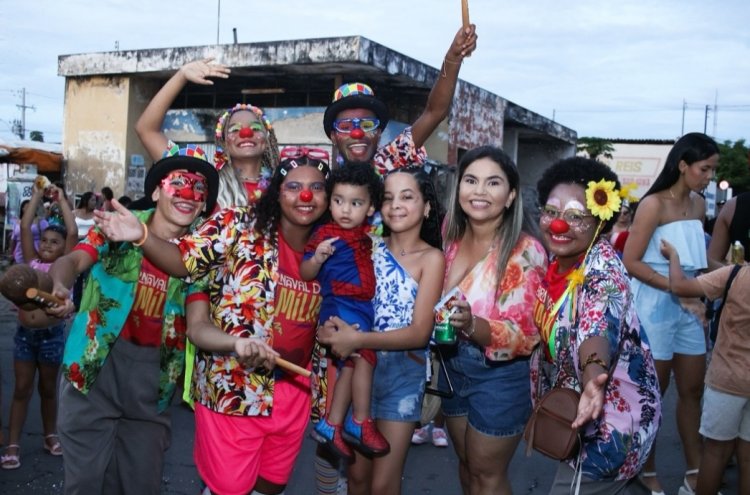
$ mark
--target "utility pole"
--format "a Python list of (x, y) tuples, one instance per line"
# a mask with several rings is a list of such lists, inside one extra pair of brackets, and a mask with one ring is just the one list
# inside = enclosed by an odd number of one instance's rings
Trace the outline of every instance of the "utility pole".
[(708, 105), (705, 105), (704, 124), (704, 134), (706, 134), (707, 130), (707, 124), (708, 116), (710, 105), (706, 104)]
[(220, 39), (220, 20), (221, 4), (221, 0), (218, 0), (217, 22), (217, 33), (216, 44), (219, 45)]
[(712, 137), (716, 138), (717, 129), (718, 99), (718, 88), (715, 92), (715, 99), (713, 109), (713, 132)]
[(23, 140), (25, 139), (26, 125), (26, 109), (35, 110), (35, 107), (26, 105), (26, 92), (24, 87), (21, 91), (22, 105), (15, 105), (21, 109), (21, 120), (19, 128), (17, 127), (18, 131), (17, 133), (20, 139)]
[(687, 103), (685, 99), (683, 99), (682, 114), (682, 123), (680, 136), (682, 136), (684, 135), (684, 131), (685, 115)]

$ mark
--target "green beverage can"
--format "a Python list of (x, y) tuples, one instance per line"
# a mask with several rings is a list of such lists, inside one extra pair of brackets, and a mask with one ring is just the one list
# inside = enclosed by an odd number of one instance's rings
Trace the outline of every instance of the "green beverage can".
[(438, 344), (455, 344), (457, 339), (455, 328), (447, 321), (439, 323), (436, 323), (434, 327), (433, 337), (434, 341)]

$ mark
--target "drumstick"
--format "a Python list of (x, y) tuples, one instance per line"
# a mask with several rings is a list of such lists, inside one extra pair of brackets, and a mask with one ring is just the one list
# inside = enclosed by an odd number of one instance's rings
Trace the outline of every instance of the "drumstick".
[(34, 288), (30, 288), (26, 290), (26, 297), (36, 302), (44, 305), (50, 307), (61, 305), (63, 305), (65, 301), (47, 292)]
[(464, 29), (468, 28), (470, 24), (469, 15), (468, 4), (468, 0), (461, 0), (462, 14), (462, 24)]
[(282, 358), (277, 357), (275, 361), (278, 366), (286, 370), (300, 375), (306, 377), (310, 377), (312, 373), (308, 370), (288, 361)]

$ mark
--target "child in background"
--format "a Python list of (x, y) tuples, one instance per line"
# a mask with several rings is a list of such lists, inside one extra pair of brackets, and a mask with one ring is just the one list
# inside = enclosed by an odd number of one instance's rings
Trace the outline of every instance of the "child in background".
[[(696, 493), (717, 493), (721, 483), (724, 470), (736, 445), (740, 471), (738, 493), (750, 493), (750, 375), (747, 371), (750, 367), (750, 306), (747, 295), (750, 290), (750, 271), (745, 263), (738, 271), (727, 294), (719, 323), (718, 336), (706, 374), (700, 430), (705, 439), (698, 475)], [(694, 278), (688, 278), (681, 269), (678, 251), (668, 242), (662, 239), (660, 247), (662, 255), (669, 260), (669, 290), (676, 297), (705, 297), (712, 301), (722, 297), (733, 266), (726, 266)], [(678, 493), (694, 493), (683, 486)]]
[[(369, 235), (369, 218), (379, 209), (382, 195), (382, 182), (370, 163), (349, 162), (335, 170), (328, 185), (332, 221), (317, 229), (308, 243), (300, 269), (302, 278), (306, 280), (317, 279), (321, 286), (322, 303), (320, 317), (322, 323), (334, 315), (358, 326), (360, 331), (371, 331), (374, 318), (372, 302), (375, 291), (375, 278), (372, 260), (372, 241)], [(370, 399), (373, 371), (376, 364), (375, 352), (369, 349), (361, 351), (358, 356), (345, 360), (335, 385), (329, 415), (314, 426), (315, 439), (329, 446), (333, 452), (343, 458), (350, 459), (353, 453), (344, 439), (369, 455), (386, 454), (389, 450), (389, 444), (379, 432), (370, 416)], [(350, 417), (346, 415), (351, 401), (353, 412)]]
[[(42, 309), (18, 310), (19, 324), (15, 337), (14, 359), (15, 385), (9, 420), (9, 444), (0, 460), (0, 467), (7, 470), (20, 468), (20, 436), (33, 390), (36, 371), (39, 370), (39, 391), (41, 399), (42, 422), (44, 431), (44, 450), (55, 457), (63, 454), (56, 432), (57, 399), (56, 388), (63, 351), (65, 323), (61, 320), (47, 315)], [(63, 193), (57, 186), (51, 185), (46, 188), (59, 206), (62, 213), (65, 225), (50, 224), (43, 230), (38, 249), (34, 245), (32, 226), (35, 214), (45, 192), (45, 188), (34, 185), (32, 197), (21, 219), (20, 232), (22, 252), (31, 267), (46, 273), (53, 261), (72, 250), (78, 239), (74, 215)]]

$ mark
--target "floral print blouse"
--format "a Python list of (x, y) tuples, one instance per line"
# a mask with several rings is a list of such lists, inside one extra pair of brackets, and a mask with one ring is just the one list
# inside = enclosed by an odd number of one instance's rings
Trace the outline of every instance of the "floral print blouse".
[[(661, 418), (661, 401), (655, 367), (646, 335), (638, 321), (629, 280), (624, 266), (608, 241), (601, 239), (594, 244), (585, 260), (583, 283), (576, 288), (575, 297), (570, 298), (574, 303), (563, 305), (556, 321), (554, 364), (539, 367), (541, 349), (533, 354), (531, 369), (531, 388), (534, 401), (538, 400), (537, 391), (542, 395), (554, 385), (582, 391), (578, 370), (580, 345), (588, 338), (600, 335), (609, 341), (609, 361), (621, 350), (605, 392), (604, 406), (601, 416), (583, 427), (581, 461), (584, 475), (596, 480), (629, 480), (639, 473), (654, 443)], [(545, 290), (541, 289), (540, 302), (550, 307), (553, 301), (545, 301)], [(569, 464), (575, 469), (575, 458)]]
[[(521, 356), (529, 356), (539, 341), (539, 332), (533, 320), (532, 312), (537, 290), (546, 271), (547, 261), (545, 249), (539, 241), (523, 233), (512, 252), (503, 277), (498, 286), (496, 265), (498, 253), (497, 244), (493, 245), (485, 258), (479, 262), (463, 280), (457, 285), (471, 306), (473, 314), (488, 321), (491, 329), (491, 342), (484, 350), (486, 358), (493, 361), (505, 361)], [(458, 251), (458, 241), (446, 246), (445, 253), (446, 269), (446, 279)], [(452, 288), (444, 286), (445, 293)]]
[[(94, 227), (75, 249), (87, 252), (96, 262), (91, 269), (85, 285), (79, 311), (75, 317), (66, 342), (62, 368), (64, 377), (77, 389), (85, 394), (90, 391), (112, 348), (116, 341), (133, 305), (143, 257), (142, 250), (129, 243), (108, 242), (99, 229)], [(159, 401), (158, 408), (160, 412), (167, 409), (175, 390), (176, 383), (184, 368), (186, 336), (185, 305), (186, 296), (204, 290), (201, 283), (189, 287), (184, 281), (170, 277), (168, 281), (161, 340)], [(133, 212), (143, 223), (153, 215), (153, 210)]]

